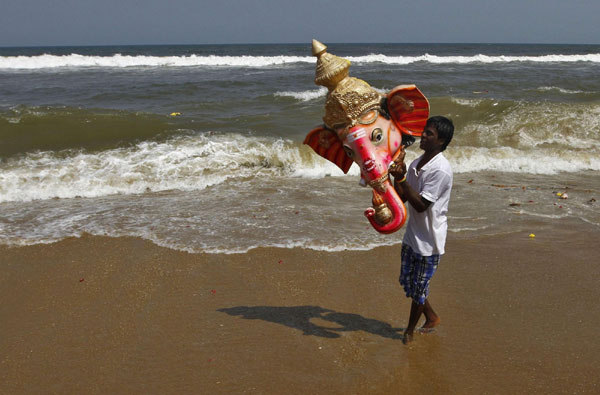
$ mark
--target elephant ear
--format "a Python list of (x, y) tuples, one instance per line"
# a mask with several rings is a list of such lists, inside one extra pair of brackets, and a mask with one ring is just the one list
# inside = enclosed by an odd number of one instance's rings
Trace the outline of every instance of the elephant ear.
[(347, 173), (353, 162), (344, 151), (342, 142), (335, 132), (320, 126), (309, 132), (303, 143), (308, 145), (319, 155), (335, 164), (345, 173)]
[(429, 105), (428, 101), (425, 97), (415, 85), (401, 85), (392, 89), (387, 96), (387, 103), (389, 112), (395, 125), (404, 133), (413, 136), (421, 136), (423, 130), (429, 115)]

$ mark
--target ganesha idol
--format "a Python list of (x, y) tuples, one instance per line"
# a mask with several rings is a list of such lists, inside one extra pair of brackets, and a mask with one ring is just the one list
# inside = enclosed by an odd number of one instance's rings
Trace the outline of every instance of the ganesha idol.
[(304, 142), (318, 154), (337, 165), (346, 174), (354, 161), (360, 167), (361, 175), (360, 185), (369, 185), (373, 190), (373, 207), (366, 209), (365, 215), (375, 230), (381, 233), (392, 233), (401, 228), (405, 222), (407, 214), (405, 206), (393, 187), (388, 173), (396, 167), (404, 167), (404, 149), (415, 140), (414, 136), (420, 136), (426, 123), (429, 113), (429, 103), (415, 85), (404, 85), (395, 87), (385, 95), (381, 95), (366, 82), (349, 76), (350, 61), (326, 52), (327, 46), (313, 39), (312, 52), (317, 58), (315, 83), (328, 88), (325, 106), (324, 124), (309, 132)]

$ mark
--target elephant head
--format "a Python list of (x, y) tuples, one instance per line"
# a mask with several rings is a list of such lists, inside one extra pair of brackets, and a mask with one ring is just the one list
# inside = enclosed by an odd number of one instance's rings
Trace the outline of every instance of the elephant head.
[(427, 100), (419, 90), (413, 85), (398, 86), (383, 96), (372, 88), (364, 81), (348, 76), (349, 61), (326, 52), (326, 46), (313, 39), (313, 55), (318, 57), (315, 82), (328, 88), (324, 124), (312, 130), (307, 136), (304, 143), (310, 146), (316, 153), (334, 163), (346, 174), (354, 161), (361, 169), (361, 185), (373, 187), (373, 206), (365, 210), (365, 215), (376, 230), (382, 233), (392, 233), (401, 228), (406, 220), (406, 208), (390, 182), (388, 172), (392, 166), (401, 165), (404, 158), (404, 147), (411, 144), (415, 136), (420, 136), (429, 114), (429, 105)]

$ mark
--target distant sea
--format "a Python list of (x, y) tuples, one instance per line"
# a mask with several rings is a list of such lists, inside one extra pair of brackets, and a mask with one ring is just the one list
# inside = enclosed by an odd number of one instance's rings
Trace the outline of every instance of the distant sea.
[[(400, 242), (403, 231), (383, 236), (374, 231), (361, 213), (370, 205), (370, 190), (358, 186), (359, 170), (354, 164), (347, 176), (302, 144), (305, 134), (322, 122), (326, 89), (313, 84), (316, 58), (312, 57), (310, 43), (290, 45), (234, 45), (0, 48), (0, 244), (25, 245), (50, 242), (84, 234), (141, 237), (167, 247), (193, 252), (234, 253), (261, 246), (300, 247), (323, 250), (366, 249)], [(399, 84), (416, 84), (430, 101), (432, 115), (446, 115), (455, 121), (456, 135), (446, 154), (456, 174), (449, 214), (450, 231), (460, 237), (518, 231), (531, 232), (536, 221), (559, 226), (565, 219), (581, 221), (600, 231), (600, 146), (600, 45), (372, 44), (328, 44), (329, 52), (351, 60), (350, 75), (365, 80), (383, 94)], [(417, 143), (408, 150), (407, 162), (420, 155)], [(569, 199), (558, 199), (557, 194), (567, 192)]]

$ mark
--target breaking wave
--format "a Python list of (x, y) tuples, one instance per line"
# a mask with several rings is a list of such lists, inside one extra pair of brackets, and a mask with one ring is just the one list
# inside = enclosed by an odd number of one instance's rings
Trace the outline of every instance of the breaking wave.
[[(109, 56), (92, 56), (73, 53), (68, 55), (55, 55), (47, 54), (31, 56), (0, 56), (0, 69), (19, 70), (53, 69), (70, 68), (117, 68), (140, 67), (249, 67), (256, 68), (278, 66), (291, 64), (306, 63), (314, 64), (315, 60), (313, 56), (291, 56), (287, 55), (273, 56), (229, 56), (207, 55), (167, 56), (152, 56), (116, 54)], [(405, 65), (417, 62), (436, 64), (502, 63), (521, 62), (546, 63), (562, 63), (585, 62), (600, 63), (600, 54), (560, 55), (522, 56), (495, 56), (480, 54), (469, 56), (440, 56), (427, 53), (419, 56), (393, 56), (381, 54), (372, 54), (364, 56), (347, 56), (350, 61), (358, 63), (380, 63), (394, 65)]]
[(56, 198), (93, 197), (121, 194), (137, 194), (152, 191), (181, 190), (185, 191), (200, 190), (222, 183), (231, 178), (276, 177), (283, 176), (317, 178), (328, 176), (343, 176), (342, 172), (334, 165), (312, 154), (308, 147), (299, 145), (289, 140), (245, 136), (232, 134), (213, 135), (209, 133), (195, 136), (179, 136), (164, 142), (145, 141), (131, 147), (112, 149), (98, 152), (68, 151), (42, 151), (11, 158), (0, 164), (0, 202), (15, 201), (27, 201)]
[[(120, 194), (126, 195), (173, 190), (189, 191), (202, 190), (231, 180), (293, 178), (314, 179), (345, 176), (339, 168), (315, 154), (306, 146), (297, 141), (277, 138), (245, 136), (237, 134), (208, 134), (178, 136), (163, 142), (145, 141), (133, 146), (93, 152), (71, 150), (55, 152), (51, 151), (36, 152), (8, 159), (0, 164), (0, 202), (42, 200), (56, 198), (96, 197)], [(570, 150), (549, 142), (536, 145), (498, 146), (491, 142), (489, 147), (468, 145), (469, 135), (458, 138), (445, 154), (451, 162), (456, 173), (491, 171), (537, 174), (551, 174), (589, 170), (600, 170), (600, 147), (593, 148), (594, 142), (572, 137), (571, 145), (587, 144), (588, 151)], [(415, 147), (407, 151), (407, 163), (421, 154)], [(347, 176), (359, 178), (360, 174), (359, 166), (353, 165)], [(521, 139), (528, 142), (524, 134)], [(479, 133), (484, 134), (483, 127)]]

